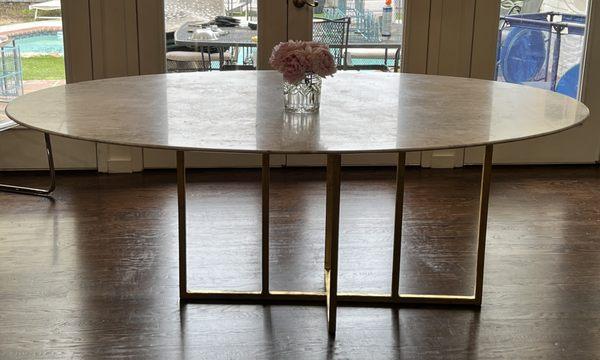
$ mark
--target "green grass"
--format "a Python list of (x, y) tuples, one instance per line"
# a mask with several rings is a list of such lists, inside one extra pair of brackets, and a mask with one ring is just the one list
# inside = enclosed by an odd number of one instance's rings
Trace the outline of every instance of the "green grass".
[(60, 80), (65, 79), (65, 73), (64, 58), (46, 55), (42, 56), (26, 57), (20, 59), (22, 60), (23, 74), (23, 80)]

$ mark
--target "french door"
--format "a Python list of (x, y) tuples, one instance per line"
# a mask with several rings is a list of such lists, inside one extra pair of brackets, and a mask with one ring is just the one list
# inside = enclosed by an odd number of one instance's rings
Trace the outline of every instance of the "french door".
[[(403, 23), (402, 70), (406, 72), (478, 78), (513, 82), (562, 92), (581, 99), (591, 110), (592, 116), (583, 126), (558, 134), (542, 138), (496, 146), (494, 163), (521, 164), (593, 163), (600, 161), (600, 116), (594, 116), (600, 94), (600, 5), (590, 0), (525, 0), (503, 1), (473, 0), (406, 0), (403, 7)], [(468, 148), (445, 151), (432, 151), (414, 154), (411, 163), (429, 167), (452, 167), (481, 163), (483, 148)], [(310, 38), (310, 20), (306, 15), (308, 9), (289, 7), (288, 34), (301, 34), (303, 39)], [(288, 156), (288, 164), (297, 165), (323, 162), (315, 156)], [(359, 163), (381, 164), (386, 162), (385, 157), (361, 157)], [(513, 29), (504, 18), (507, 14), (521, 16), (526, 20), (513, 21)], [(369, 2), (346, 0), (344, 4), (364, 4)], [(508, 73), (524, 75), (528, 71), (532, 72), (521, 79)], [(536, 26), (524, 24), (529, 17)], [(535, 51), (541, 54), (535, 58)]]
[[(165, 30), (169, 30), (171, 17), (165, 16), (165, 5), (172, 1), (182, 4), (185, 0), (62, 0), (67, 81), (81, 81), (107, 77), (165, 72)], [(394, 0), (394, 20), (402, 31), (401, 70), (408, 72), (494, 79), (497, 70), (498, 28), (501, 1), (475, 0)], [(595, 99), (600, 99), (600, 28), (600, 7), (590, 0), (586, 23), (585, 58), (581, 64), (580, 97), (591, 109), (592, 117), (584, 126), (546, 138), (498, 146), (494, 156), (497, 163), (590, 163), (600, 160), (600, 119)], [(245, 21), (258, 23), (257, 45), (253, 54), (239, 55), (239, 61), (249, 61), (259, 69), (267, 69), (270, 51), (276, 43), (290, 39), (311, 39), (313, 21), (328, 7), (336, 11), (343, 7), (354, 6), (354, 14), (361, 13), (360, 24), (368, 24), (370, 18), (377, 19), (383, 2), (366, 0), (325, 0), (315, 8), (311, 0), (308, 5), (297, 7), (292, 0), (260, 0), (246, 1), (206, 0), (224, 7), (225, 11)], [(117, 172), (139, 171), (145, 168), (174, 167), (174, 154), (167, 151), (118, 147), (56, 138), (58, 168), (88, 168), (96, 166), (100, 171)], [(0, 149), (0, 168), (39, 168), (42, 160), (42, 139), (25, 130), (3, 133)], [(409, 154), (409, 163), (435, 167), (450, 167), (479, 162), (481, 150), (477, 148)], [(260, 160), (257, 156), (230, 154), (189, 154), (190, 166), (207, 167), (230, 166), (244, 167), (259, 166)], [(322, 165), (324, 160), (317, 156), (277, 156), (272, 159), (272, 165)], [(351, 164), (394, 164), (394, 155), (346, 156), (345, 161)], [(16, 163), (12, 161), (15, 148), (22, 148), (23, 160)], [(354, 33), (368, 33), (369, 27), (350, 30)], [(359, 60), (361, 52), (356, 50), (351, 56)], [(379, 30), (378, 25), (371, 23), (371, 29)], [(40, 152), (39, 158), (28, 155)], [(205, 0), (188, 0), (193, 4)]]
[[(499, 81), (506, 81), (531, 86), (544, 88), (578, 98), (590, 107), (592, 116), (584, 125), (558, 134), (537, 139), (495, 146), (494, 154), (495, 163), (521, 164), (594, 163), (600, 159), (600, 118), (595, 110), (600, 96), (600, 70), (598, 65), (600, 57), (600, 7), (596, 0), (526, 0), (524, 1), (503, 1), (500, 11), (501, 20), (499, 26), (496, 76)], [(483, 149), (465, 149), (465, 163), (479, 163)]]
[[(241, 20), (241, 25), (245, 26), (247, 21), (258, 23), (258, 39), (256, 49), (252, 60), (258, 70), (269, 69), (268, 61), (272, 48), (280, 42), (288, 40), (312, 40), (312, 25), (314, 20), (323, 17), (323, 12), (329, 12), (329, 17), (335, 17), (337, 13), (341, 13), (340, 7), (344, 6), (343, 11), (349, 11), (344, 7), (352, 7), (356, 3), (365, 3), (360, 1), (326, 0), (322, 1), (320, 6), (310, 0), (255, 0), (249, 3), (254, 7), (246, 13), (247, 9), (240, 9), (237, 13), (228, 8), (223, 9)], [(192, 167), (258, 167), (261, 163), (261, 156), (241, 154), (190, 153), (187, 157), (187, 166)], [(271, 158), (271, 166), (320, 166), (325, 164), (325, 157), (317, 155), (276, 155)], [(173, 153), (165, 150), (144, 149), (143, 159), (145, 168), (162, 168), (175, 166)], [(375, 155), (350, 155), (343, 157), (346, 165), (394, 165), (396, 161), (396, 154), (379, 154)], [(379, 25), (375, 22), (377, 13), (380, 9), (379, 2), (371, 1), (371, 7), (363, 9), (368, 16), (362, 13), (361, 18), (371, 17), (372, 21), (369, 26), (379, 35)], [(408, 164), (420, 164), (420, 152), (408, 156)], [(167, 8), (166, 27), (170, 28), (169, 3), (177, 0), (164, 0)], [(388, 57), (385, 61), (392, 64), (396, 53), (394, 48), (394, 52), (390, 51)], [(395, 0), (395, 10), (399, 15), (403, 1)], [(245, 62), (246, 54), (241, 58), (237, 56), (238, 62)], [(401, 21), (396, 21), (396, 28), (401, 27)], [(178, 0), (179, 5), (185, 4), (185, 0)], [(207, 4), (213, 0), (204, 0)], [(381, 49), (380, 53), (388, 50)], [(360, 49), (355, 53), (360, 54)]]

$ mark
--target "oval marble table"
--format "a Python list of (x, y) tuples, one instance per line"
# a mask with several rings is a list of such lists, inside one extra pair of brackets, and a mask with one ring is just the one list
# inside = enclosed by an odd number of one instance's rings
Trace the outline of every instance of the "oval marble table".
[[(396, 306), (404, 304), (481, 305), (484, 257), (493, 144), (502, 143), (553, 134), (581, 124), (590, 115), (585, 105), (569, 97), (543, 90), (497, 82), (459, 78), (388, 73), (340, 73), (324, 82), (320, 114), (313, 115), (286, 114), (282, 110), (281, 77), (277, 72), (223, 72), (158, 75), (101, 80), (56, 87), (20, 97), (8, 105), (6, 112), (9, 117), (23, 126), (51, 134), (105, 143), (177, 150), (178, 181), (180, 297), (182, 301), (264, 303), (321, 303), (327, 306), (329, 333), (335, 334), (337, 305)], [(424, 295), (399, 293), (400, 258), (405, 152), (410, 151), (476, 146), (485, 145), (480, 206), (476, 282), (473, 295)], [(215, 292), (189, 291), (187, 287), (185, 174), (184, 155), (187, 150), (263, 154), (262, 290), (255, 292)], [(327, 176), (325, 282), (325, 293), (269, 290), (269, 157), (270, 153), (327, 153)], [(398, 152), (398, 168), (391, 294), (344, 294), (337, 291), (340, 181), (341, 155), (349, 153), (370, 153), (375, 152)]]

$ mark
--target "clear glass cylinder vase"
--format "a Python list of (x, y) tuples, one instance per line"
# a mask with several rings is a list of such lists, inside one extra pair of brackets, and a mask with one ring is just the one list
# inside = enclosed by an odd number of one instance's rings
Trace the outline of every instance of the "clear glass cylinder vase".
[(304, 79), (296, 84), (292, 84), (284, 81), (283, 85), (284, 105), (286, 111), (297, 113), (313, 113), (318, 111), (320, 106), (320, 102), (322, 81), (321, 77), (315, 74), (307, 74)]

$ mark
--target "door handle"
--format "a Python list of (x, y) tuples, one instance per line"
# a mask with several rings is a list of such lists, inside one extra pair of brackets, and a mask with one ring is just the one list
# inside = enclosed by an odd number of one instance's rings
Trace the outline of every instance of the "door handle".
[(294, 6), (298, 8), (302, 8), (305, 4), (306, 5), (313, 8), (318, 6), (319, 5), (318, 1), (311, 2), (308, 0), (294, 0), (292, 1), (294, 5)]

